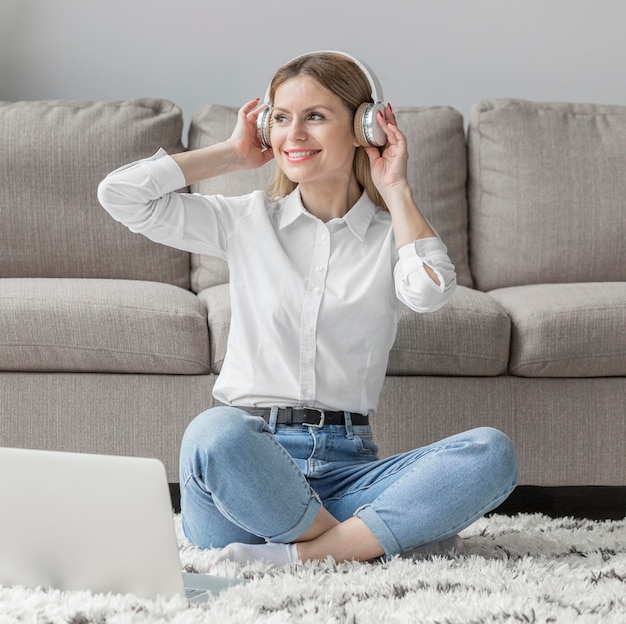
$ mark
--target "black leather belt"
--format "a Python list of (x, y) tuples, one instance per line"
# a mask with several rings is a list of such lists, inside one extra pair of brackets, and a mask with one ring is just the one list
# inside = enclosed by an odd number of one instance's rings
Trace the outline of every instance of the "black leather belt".
[[(277, 419), (276, 424), (294, 424), (314, 427), (318, 428), (327, 425), (345, 425), (345, 412), (341, 411), (332, 411), (309, 407), (301, 408), (294, 408), (289, 407), (278, 409)], [(254, 408), (242, 407), (242, 409), (252, 416), (259, 416), (269, 423), (270, 419), (271, 408)], [(368, 416), (356, 413), (350, 413), (350, 418), (353, 425), (358, 426), (369, 426), (369, 421)]]

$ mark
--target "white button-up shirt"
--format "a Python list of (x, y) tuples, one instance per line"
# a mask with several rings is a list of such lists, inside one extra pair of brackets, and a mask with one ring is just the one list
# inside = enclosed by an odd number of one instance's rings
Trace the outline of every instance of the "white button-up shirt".
[[(105, 209), (117, 220), (154, 241), (187, 251), (221, 257), (229, 263), (232, 318), (225, 359), (213, 393), (224, 404), (244, 406), (308, 406), (370, 414), (375, 413), (403, 304), (421, 313), (436, 310), (450, 300), (456, 285), (455, 271), (442, 242), (437, 238), (420, 239), (397, 250), (390, 214), (374, 205), (365, 193), (344, 217), (324, 223), (304, 209), (298, 189), (286, 197), (275, 200), (260, 191), (234, 198), (173, 192), (186, 185), (182, 170), (162, 149), (156, 155), (121, 168), (110, 174), (99, 186), (98, 197)], [(426, 274), (424, 263), (433, 269), (441, 282), (439, 286)]]

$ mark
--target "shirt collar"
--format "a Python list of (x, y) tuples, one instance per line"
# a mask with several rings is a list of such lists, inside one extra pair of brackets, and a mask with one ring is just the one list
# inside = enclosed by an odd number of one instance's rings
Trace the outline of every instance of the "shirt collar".
[[(342, 219), (347, 225), (353, 234), (361, 241), (363, 241), (370, 223), (376, 211), (376, 207), (365, 191), (356, 203)], [(282, 229), (288, 226), (301, 216), (310, 215), (303, 205), (298, 187), (296, 189), (287, 196), (284, 203), (279, 227)]]

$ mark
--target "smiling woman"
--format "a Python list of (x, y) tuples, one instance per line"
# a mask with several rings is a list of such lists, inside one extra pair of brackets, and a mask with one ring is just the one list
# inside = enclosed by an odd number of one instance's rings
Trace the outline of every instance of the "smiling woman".
[[(325, 114), (319, 105), (311, 107), (313, 100), (304, 103), (309, 107), (305, 111), (315, 116), (319, 114), (322, 119), (329, 116), (332, 121), (341, 121), (341, 108), (347, 112), (350, 137), (349, 143), (354, 142), (352, 169), (358, 183), (378, 206), (386, 208), (385, 202), (372, 180), (369, 159), (364, 148), (371, 146), (383, 146), (387, 141), (387, 135), (379, 126), (376, 114), (379, 110), (387, 121), (396, 120), (389, 105), (386, 110), (382, 103), (382, 90), (375, 76), (365, 65), (344, 55), (327, 54), (324, 64), (317, 62), (310, 54), (297, 57), (279, 69), (270, 84), (266, 96), (268, 127), (265, 137), (270, 147), (273, 127), (289, 119), (275, 116), (283, 112), (279, 110), (281, 87), (295, 78), (301, 79), (310, 78), (309, 85), (317, 96), (324, 90), (326, 97), (331, 96), (331, 105)], [(278, 196), (284, 196), (294, 190), (297, 184), (279, 167), (271, 190)]]
[[(376, 410), (398, 324), (405, 305), (418, 312), (431, 312), (448, 303), (456, 288), (456, 275), (446, 249), (416, 205), (407, 178), (406, 138), (395, 124), (392, 108), (377, 102), (372, 76), (352, 56), (324, 51), (298, 57), (279, 69), (270, 85), (268, 101), (251, 100), (241, 108), (231, 137), (222, 143), (172, 156), (162, 152), (113, 172), (99, 185), (99, 200), (113, 217), (153, 240), (188, 251), (221, 257), (229, 262), (232, 315), (227, 352), (213, 392), (222, 406), (204, 411), (189, 424), (181, 446), (180, 476), (183, 531), (198, 547), (223, 547), (216, 562), (223, 558), (284, 563), (332, 557), (338, 561), (427, 552), (438, 553), (463, 547), (457, 533), (506, 499), (516, 484), (516, 455), (510, 440), (496, 429), (478, 428), (398, 456), (379, 460), (369, 421)], [(178, 193), (177, 189), (199, 180), (242, 169), (259, 167), (274, 157), (279, 173), (272, 194), (259, 191), (240, 197)]]
[(295, 185), (299, 185), (302, 202), (307, 209), (324, 221), (343, 217), (359, 198), (362, 192), (353, 170), (356, 150), (358, 145), (352, 129), (353, 116), (339, 98), (308, 75), (284, 82), (275, 92), (270, 135), (274, 156), (280, 171)]

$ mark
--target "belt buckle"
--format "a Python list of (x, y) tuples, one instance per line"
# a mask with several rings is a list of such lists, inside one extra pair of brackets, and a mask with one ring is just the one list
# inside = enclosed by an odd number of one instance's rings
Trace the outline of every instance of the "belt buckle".
[(316, 412), (320, 415), (320, 419), (318, 423), (313, 423), (303, 422), (302, 425), (316, 428), (320, 428), (324, 426), (325, 422), (325, 411), (322, 409), (314, 407), (304, 407), (304, 412), (312, 411)]

